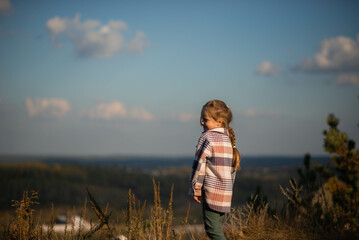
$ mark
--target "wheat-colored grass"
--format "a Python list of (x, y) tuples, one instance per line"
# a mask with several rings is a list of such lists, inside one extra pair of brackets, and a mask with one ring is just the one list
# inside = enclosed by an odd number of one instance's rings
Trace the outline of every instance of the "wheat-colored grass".
[[(163, 206), (160, 196), (160, 184), (153, 179), (154, 201), (152, 205), (148, 207), (146, 201), (142, 203), (136, 199), (135, 194), (129, 189), (127, 200), (127, 208), (124, 213), (125, 217), (114, 220), (108, 204), (104, 207), (100, 206), (87, 188), (88, 196), (92, 211), (96, 217), (95, 221), (90, 220), (87, 211), (87, 199), (80, 211), (74, 207), (72, 213), (68, 211), (64, 231), (59, 233), (55, 229), (55, 206), (52, 205), (49, 224), (45, 227), (42, 218), (42, 212), (35, 214), (34, 206), (38, 205), (38, 193), (25, 191), (21, 200), (12, 201), (15, 211), (10, 222), (1, 231), (1, 239), (20, 240), (26, 239), (41, 240), (48, 240), (116, 239), (139, 240), (145, 239), (158, 240), (209, 240), (203, 231), (196, 231), (189, 227), (190, 211), (189, 207), (181, 228), (175, 232), (173, 224), (173, 195), (174, 187), (172, 186), (167, 208)], [(264, 203), (259, 206), (255, 204), (256, 197), (245, 206), (233, 209), (225, 218), (223, 229), (228, 240), (288, 240), (353, 239), (356, 233), (345, 231), (337, 228), (336, 222), (328, 218), (329, 214), (322, 210), (323, 206), (318, 207), (316, 203), (310, 206), (304, 205), (300, 197), (300, 189), (293, 180), (289, 188), (282, 189), (283, 194), (289, 202), (278, 215), (269, 210), (269, 205)], [(86, 230), (85, 225), (86, 220), (90, 222), (90, 228)], [(79, 222), (74, 223), (76, 214), (80, 216)]]

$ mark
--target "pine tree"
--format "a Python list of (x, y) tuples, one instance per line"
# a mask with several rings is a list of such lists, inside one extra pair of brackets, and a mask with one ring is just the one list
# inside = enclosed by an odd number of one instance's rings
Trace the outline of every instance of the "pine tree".
[(327, 123), (329, 126), (329, 130), (324, 130), (324, 148), (326, 152), (332, 154), (331, 159), (334, 164), (334, 169), (330, 169), (318, 164), (314, 167), (320, 175), (327, 180), (324, 187), (329, 190), (332, 195), (333, 205), (331, 209), (334, 219), (338, 223), (346, 230), (353, 232), (359, 232), (359, 194), (358, 190), (359, 186), (359, 148), (355, 149), (355, 142), (349, 138), (347, 134), (338, 130), (339, 120), (334, 114), (330, 114), (327, 119)]

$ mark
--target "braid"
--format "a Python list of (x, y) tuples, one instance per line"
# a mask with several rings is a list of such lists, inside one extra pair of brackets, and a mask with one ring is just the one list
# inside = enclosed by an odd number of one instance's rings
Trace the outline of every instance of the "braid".
[(236, 143), (235, 145), (236, 139), (235, 134), (233, 129), (232, 127), (228, 127), (230, 141), (231, 141), (233, 147), (236, 147)]
[(235, 170), (236, 171), (241, 169), (240, 164), (241, 158), (238, 150), (235, 143), (236, 141), (236, 139), (234, 131), (232, 127), (228, 127), (229, 137), (232, 144), (233, 150), (233, 166)]

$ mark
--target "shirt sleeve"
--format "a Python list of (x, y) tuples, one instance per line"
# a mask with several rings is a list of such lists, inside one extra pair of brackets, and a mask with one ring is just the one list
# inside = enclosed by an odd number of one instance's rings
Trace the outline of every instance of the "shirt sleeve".
[(206, 136), (202, 134), (197, 145), (196, 149), (195, 160), (193, 161), (192, 170), (191, 180), (192, 192), (194, 196), (202, 196), (202, 190), (203, 182), (205, 177), (205, 173), (207, 161), (207, 158), (209, 158), (211, 153), (211, 149), (210, 142)]

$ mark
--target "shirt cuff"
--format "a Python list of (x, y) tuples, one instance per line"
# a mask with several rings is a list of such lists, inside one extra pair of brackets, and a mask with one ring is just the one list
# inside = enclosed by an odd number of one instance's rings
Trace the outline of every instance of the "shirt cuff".
[(193, 192), (194, 196), (202, 196), (202, 189), (194, 189), (193, 187)]

